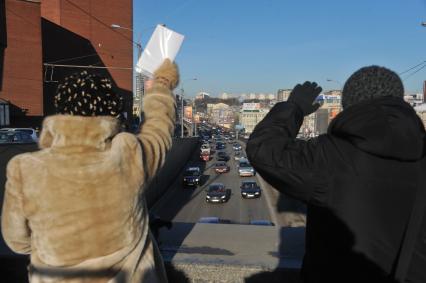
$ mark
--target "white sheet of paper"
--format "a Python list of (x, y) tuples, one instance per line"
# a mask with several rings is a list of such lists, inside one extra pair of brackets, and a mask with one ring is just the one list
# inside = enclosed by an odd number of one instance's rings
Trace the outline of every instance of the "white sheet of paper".
[(135, 70), (140, 73), (152, 78), (155, 70), (159, 67), (166, 58), (169, 58), (173, 62), (181, 46), (184, 39), (184, 36), (159, 24), (158, 24), (141, 56), (138, 60)]

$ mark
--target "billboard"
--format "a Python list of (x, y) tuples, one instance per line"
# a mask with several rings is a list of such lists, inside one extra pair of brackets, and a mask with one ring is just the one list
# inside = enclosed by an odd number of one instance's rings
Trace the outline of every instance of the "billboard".
[(243, 111), (248, 111), (259, 110), (261, 108), (260, 103), (243, 103)]
[(193, 113), (192, 112), (192, 106), (185, 106), (184, 109), (184, 117), (187, 119), (192, 120)]
[(331, 108), (329, 111), (329, 118), (330, 120), (333, 119), (339, 114), (340, 110), (339, 108)]
[(200, 115), (199, 114), (195, 114), (194, 117), (194, 123), (200, 123)]

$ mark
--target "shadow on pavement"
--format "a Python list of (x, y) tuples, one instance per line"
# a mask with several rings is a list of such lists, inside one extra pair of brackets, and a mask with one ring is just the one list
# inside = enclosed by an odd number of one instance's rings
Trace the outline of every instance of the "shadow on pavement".
[(164, 230), (162, 234), (160, 231), (160, 237), (157, 242), (162, 243), (158, 245), (163, 257), (169, 282), (173, 282), (182, 283), (190, 282), (190, 279), (181, 271), (177, 270), (174, 266), (172, 262), (175, 255), (181, 248), (183, 242), (192, 230), (195, 225), (194, 223), (185, 223), (175, 222), (172, 228), (173, 230), (173, 237), (166, 234), (171, 233), (170, 229)]
[(183, 272), (178, 270), (171, 264), (166, 262), (165, 265), (167, 275), (169, 282), (183, 283), (187, 283), (191, 282), (190, 278), (187, 277)]

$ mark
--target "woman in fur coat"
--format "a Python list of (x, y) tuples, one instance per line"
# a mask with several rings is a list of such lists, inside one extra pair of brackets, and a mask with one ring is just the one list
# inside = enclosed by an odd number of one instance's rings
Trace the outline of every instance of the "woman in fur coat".
[(174, 129), (175, 111), (175, 99), (171, 92), (178, 84), (178, 71), (176, 66), (167, 59), (155, 74), (152, 87), (147, 91), (144, 100), (145, 120), (138, 135), (119, 133), (119, 122), (117, 118), (122, 109), (122, 98), (114, 93), (110, 80), (83, 72), (69, 77), (58, 88), (55, 103), (58, 115), (47, 117), (44, 121), (39, 143), (41, 151), (18, 155), (9, 162), (7, 169), (7, 180), (2, 215), (2, 234), (9, 247), (18, 254), (30, 254), (29, 281), (35, 282), (167, 282), (164, 266), (158, 249), (148, 230), (148, 215), (143, 194), (144, 184), (152, 178), (163, 164), (166, 154), (172, 143), (171, 135)]

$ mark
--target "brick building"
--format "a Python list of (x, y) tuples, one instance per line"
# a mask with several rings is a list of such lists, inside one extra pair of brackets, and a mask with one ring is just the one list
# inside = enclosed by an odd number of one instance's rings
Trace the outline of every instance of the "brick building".
[(0, 14), (5, 16), (0, 18), (0, 29), (1, 33), (0, 40), (0, 58), (0, 99), (9, 103), (10, 109), (10, 121), (12, 125), (19, 125), (43, 115), (43, 94), (42, 71), (42, 57), (41, 24), (40, 18), (41, 10), (41, 5), (40, 1), (28, 1), (6, 0), (0, 4)]
[(132, 31), (122, 29), (112, 29), (110, 25), (115, 24), (131, 29), (133, 20), (132, 13), (133, 8), (132, 0), (105, 0), (101, 1), (95, 0), (42, 0), (41, 10), (42, 20), (43, 62), (69, 66), (44, 66), (48, 77), (44, 84), (44, 101), (45, 113), (50, 115), (53, 111), (52, 98), (56, 89), (58, 80), (72, 73), (83, 70), (82, 68), (70, 67), (70, 65), (106, 67), (112, 67), (107, 69), (93, 69), (94, 72), (110, 77), (119, 91), (125, 98), (127, 116), (132, 115), (133, 43)]
[(53, 97), (59, 80), (70, 74), (83, 70), (80, 66), (88, 66), (101, 67), (88, 70), (111, 78), (118, 92), (125, 97), (125, 113), (130, 118), (132, 113), (133, 59), (132, 31), (123, 29), (118, 30), (110, 28), (113, 23), (131, 29), (133, 20), (132, 15), (133, 5), (131, 0), (123, 0), (119, 1), (109, 0), (100, 1), (91, 0), (6, 0), (0, 4), (0, 15), (4, 14), (0, 21), (0, 31), (7, 31), (0, 34), (0, 99), (9, 102), (11, 107), (10, 114), (11, 125), (21, 126), (34, 126), (40, 123), (43, 117), (54, 113), (53, 106)]

